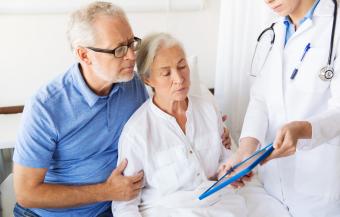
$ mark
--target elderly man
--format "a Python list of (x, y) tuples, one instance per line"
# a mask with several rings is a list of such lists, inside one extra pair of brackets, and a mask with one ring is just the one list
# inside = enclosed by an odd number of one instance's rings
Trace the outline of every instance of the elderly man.
[[(139, 194), (143, 180), (143, 171), (133, 176), (123, 176), (122, 174), (128, 163), (125, 159), (116, 168), (117, 160), (117, 144), (123, 127), (129, 118), (148, 97), (144, 85), (139, 78), (133, 71), (136, 59), (135, 52), (140, 46), (141, 40), (135, 37), (124, 12), (120, 8), (109, 3), (101, 2), (95, 2), (80, 10), (73, 13), (68, 32), (68, 37), (73, 51), (78, 60), (70, 69), (43, 88), (25, 105), (22, 124), (18, 137), (14, 155), (14, 184), (18, 202), (14, 210), (14, 216), (64, 216), (98, 216), (102, 217), (111, 216), (111, 201), (131, 200)], [(225, 146), (231, 145), (229, 136), (226, 130), (222, 139)]]
[(73, 65), (62, 75), (38, 91), (25, 106), (22, 124), (18, 137), (14, 155), (14, 184), (18, 203), (14, 210), (14, 216), (92, 216), (112, 216), (110, 208), (112, 200), (118, 201), (132, 199), (139, 193), (143, 179), (143, 173), (128, 177), (121, 175), (127, 164), (125, 160), (116, 169), (117, 155), (117, 143), (123, 126), (136, 109), (148, 98), (145, 88), (138, 76), (134, 76), (135, 52), (139, 47), (141, 40), (135, 37), (124, 13), (121, 9), (109, 3), (96, 2), (72, 14), (68, 36), (73, 51), (77, 58), (79, 63)]

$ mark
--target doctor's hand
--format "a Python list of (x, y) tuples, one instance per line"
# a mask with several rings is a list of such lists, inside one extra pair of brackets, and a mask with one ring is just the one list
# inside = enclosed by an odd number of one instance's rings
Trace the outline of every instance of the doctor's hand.
[(103, 183), (103, 186), (105, 190), (103, 195), (106, 199), (108, 201), (113, 201), (111, 200), (120, 201), (125, 201), (130, 200), (134, 198), (138, 195), (141, 190), (143, 186), (143, 181), (144, 173), (140, 172), (133, 176), (124, 176), (123, 173), (128, 163), (126, 159), (122, 161), (112, 173), (110, 177)]
[[(225, 164), (221, 165), (218, 171), (218, 178), (220, 178), (229, 170), (235, 165), (237, 164), (247, 157), (242, 154), (238, 152), (236, 152)], [(253, 173), (252, 171), (245, 176), (238, 180), (232, 183), (231, 184), (232, 187), (237, 188), (243, 187), (245, 184), (245, 182), (250, 181), (254, 174)], [(240, 166), (229, 175), (225, 178), (231, 177), (243, 169), (248, 165), (245, 164), (244, 166)]]
[(274, 150), (269, 157), (262, 162), (263, 165), (265, 163), (272, 159), (277, 158), (284, 157), (292, 155), (296, 152), (296, 147), (298, 139), (308, 139), (312, 137), (312, 127), (310, 123), (306, 121), (294, 121), (285, 125), (277, 132), (275, 140), (273, 144)]

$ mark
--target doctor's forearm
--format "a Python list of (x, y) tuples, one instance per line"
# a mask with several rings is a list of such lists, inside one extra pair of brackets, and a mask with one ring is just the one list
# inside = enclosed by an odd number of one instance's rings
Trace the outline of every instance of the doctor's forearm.
[(312, 126), (310, 122), (306, 121), (292, 121), (282, 127), (282, 129), (278, 132), (285, 135), (285, 137), (293, 138), (298, 139), (311, 139), (312, 137)]

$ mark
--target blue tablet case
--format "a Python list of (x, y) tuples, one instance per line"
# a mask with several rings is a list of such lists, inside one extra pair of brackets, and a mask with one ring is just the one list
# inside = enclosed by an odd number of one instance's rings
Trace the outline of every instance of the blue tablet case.
[[(272, 144), (270, 144), (265, 147), (257, 151), (249, 157), (241, 162), (237, 164), (226, 172), (226, 173), (202, 194), (199, 197), (200, 201), (201, 200), (216, 192), (230, 184), (238, 180), (249, 173), (260, 163), (271, 154), (274, 149)], [(233, 176), (227, 179), (220, 184), (218, 186), (217, 184), (237, 168), (254, 157), (258, 155), (258, 154), (262, 154), (258, 158), (247, 167), (239, 172)]]

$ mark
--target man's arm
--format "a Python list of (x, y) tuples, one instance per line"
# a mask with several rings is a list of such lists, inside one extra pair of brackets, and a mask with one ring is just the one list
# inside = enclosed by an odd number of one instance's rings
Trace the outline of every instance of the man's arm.
[(130, 200), (136, 197), (139, 193), (143, 183), (143, 171), (134, 176), (123, 176), (122, 174), (128, 162), (125, 159), (112, 173), (110, 177), (105, 182), (97, 184), (78, 186), (73, 186), (54, 184), (50, 184), (44, 183), (44, 180), (47, 169), (43, 168), (31, 168), (22, 166), (18, 164), (14, 164), (14, 186), (18, 203), (23, 206), (29, 208), (62, 208), (73, 207), (96, 202), (117, 200), (115, 201)]

